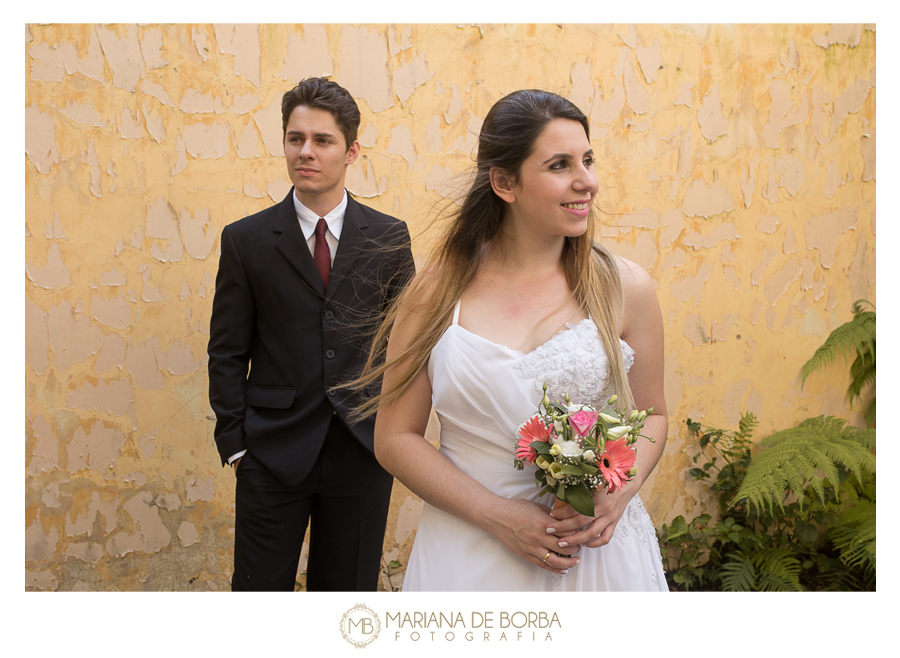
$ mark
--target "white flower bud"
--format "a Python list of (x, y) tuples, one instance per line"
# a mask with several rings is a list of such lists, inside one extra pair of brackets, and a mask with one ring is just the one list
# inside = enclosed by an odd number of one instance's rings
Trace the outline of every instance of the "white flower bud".
[(628, 434), (633, 429), (631, 425), (626, 425), (622, 426), (616, 427), (609, 429), (608, 434), (609, 438), (616, 440), (621, 438)]

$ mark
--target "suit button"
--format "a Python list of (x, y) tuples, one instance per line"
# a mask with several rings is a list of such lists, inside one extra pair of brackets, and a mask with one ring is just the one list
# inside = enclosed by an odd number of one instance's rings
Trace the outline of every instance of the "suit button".
[(329, 310), (330, 311), (326, 311), (324, 314), (325, 319), (330, 320), (332, 320), (334, 317), (334, 313)]
[(325, 354), (326, 358), (330, 359), (334, 358), (335, 354), (336, 353), (332, 350), (330, 349), (325, 352)]
[(335, 389), (331, 388), (327, 389), (327, 394), (332, 397), (336, 395), (336, 393)]

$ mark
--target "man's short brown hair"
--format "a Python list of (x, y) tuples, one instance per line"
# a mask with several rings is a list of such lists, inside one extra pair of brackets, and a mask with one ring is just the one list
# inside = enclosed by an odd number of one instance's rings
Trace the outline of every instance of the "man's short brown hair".
[(311, 108), (325, 110), (332, 114), (346, 142), (345, 146), (348, 150), (357, 137), (360, 120), (360, 113), (356, 103), (347, 90), (335, 82), (321, 77), (304, 79), (295, 87), (283, 95), (282, 104), (283, 130), (283, 136), (286, 136), (286, 128), (292, 111), (299, 106), (306, 106)]

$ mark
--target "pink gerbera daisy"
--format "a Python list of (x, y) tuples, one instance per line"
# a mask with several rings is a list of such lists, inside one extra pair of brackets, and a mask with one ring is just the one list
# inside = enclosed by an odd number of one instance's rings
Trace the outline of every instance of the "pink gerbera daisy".
[(546, 426), (539, 415), (535, 415), (530, 418), (518, 428), (517, 434), (518, 438), (516, 452), (516, 459), (525, 461), (529, 465), (534, 463), (537, 455), (536, 451), (531, 447), (531, 443), (535, 441), (548, 442), (553, 431), (551, 427)]
[(604, 478), (609, 485), (608, 493), (612, 493), (630, 480), (629, 473), (635, 464), (636, 456), (634, 450), (627, 445), (625, 438), (617, 440), (608, 440), (605, 444), (605, 448), (599, 459), (597, 464)]

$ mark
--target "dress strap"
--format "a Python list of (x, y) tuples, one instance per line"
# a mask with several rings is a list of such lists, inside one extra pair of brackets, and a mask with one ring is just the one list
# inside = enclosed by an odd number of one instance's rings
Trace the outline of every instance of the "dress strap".
[(461, 306), (461, 298), (455, 306), (452, 322), (453, 325), (457, 325)]

